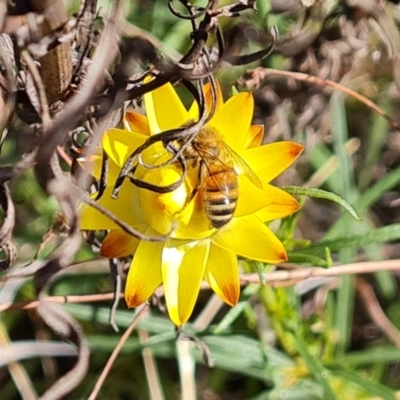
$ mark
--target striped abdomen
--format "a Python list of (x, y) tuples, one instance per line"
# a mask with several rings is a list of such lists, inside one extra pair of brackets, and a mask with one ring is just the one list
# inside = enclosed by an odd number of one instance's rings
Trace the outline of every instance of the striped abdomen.
[(238, 183), (237, 176), (234, 170), (227, 165), (212, 165), (212, 164), (202, 168), (202, 179), (201, 186), (203, 194), (203, 199), (205, 211), (210, 222), (213, 227), (219, 229), (228, 223), (232, 218), (236, 207), (238, 196)]

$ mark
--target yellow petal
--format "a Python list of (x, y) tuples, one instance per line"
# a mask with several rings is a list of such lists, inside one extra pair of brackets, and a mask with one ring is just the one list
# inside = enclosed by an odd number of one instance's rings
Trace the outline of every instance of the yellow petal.
[[(189, 191), (185, 183), (174, 190), (166, 193), (158, 193), (150, 190), (142, 189), (139, 192), (140, 203), (146, 220), (152, 228), (161, 234), (165, 235), (171, 232), (172, 227), (181, 212), (185, 209), (188, 202)], [(160, 186), (167, 186), (179, 181), (182, 174), (174, 165), (158, 169), (151, 169), (145, 174), (143, 178), (146, 182)]]
[(264, 137), (264, 125), (251, 125), (249, 129), (246, 139), (245, 146), (246, 150), (248, 148), (258, 147), (261, 145), (263, 137)]
[[(102, 166), (102, 156), (97, 155), (93, 155), (84, 159), (79, 160), (79, 164), (87, 171), (97, 180), (101, 180)], [(108, 158), (108, 171), (106, 179), (107, 181), (107, 185), (113, 186), (121, 170), (121, 168), (116, 165), (115, 162)]]
[(235, 217), (239, 217), (247, 215), (252, 214), (262, 209), (272, 202), (274, 198), (275, 194), (272, 186), (267, 184), (263, 184), (263, 188), (261, 189), (254, 185), (249, 179), (242, 175), (238, 175), (239, 187), (239, 194), (237, 203), (237, 207), (234, 214)]
[[(157, 242), (141, 241), (138, 247), (128, 273), (125, 291), (125, 299), (128, 307), (135, 307), (143, 303), (153, 294), (155, 290), (161, 283), (161, 261), (164, 242)], [(147, 233), (151, 234), (150, 229)]]
[(188, 113), (172, 85), (168, 83), (149, 93), (145, 94), (144, 98), (146, 111), (151, 134), (156, 134), (169, 129), (175, 129), (187, 123), (189, 119)]
[[(211, 225), (204, 208), (204, 203), (202, 193), (199, 189), (193, 198), (182, 212), (176, 215), (177, 226), (172, 235), (173, 237), (181, 239), (186, 239), (199, 240), (210, 236), (215, 230)], [(190, 186), (188, 192), (190, 197), (193, 191), (193, 190)]]
[(222, 136), (225, 143), (236, 152), (240, 155), (244, 148), (247, 135), (253, 115), (254, 103), (253, 97), (251, 93), (240, 93), (230, 98), (224, 105), (221, 110), (217, 113), (207, 125), (219, 132)]
[(143, 134), (147, 136), (150, 136), (150, 132), (147, 117), (133, 111), (129, 110), (127, 110), (124, 116), (124, 125), (128, 131), (133, 132), (139, 133)]
[[(297, 211), (300, 206), (296, 199), (282, 189), (268, 185), (274, 193), (272, 200), (267, 206), (257, 212), (257, 216), (260, 220), (265, 222), (285, 217)], [(267, 186), (267, 184), (264, 185)]]
[(269, 182), (270, 181), (280, 174), (292, 164), (302, 152), (304, 148), (303, 146), (297, 143), (285, 141), (264, 145), (260, 147), (247, 149), (243, 151), (241, 155), (244, 159), (263, 181)]
[(110, 231), (105, 238), (102, 243), (100, 254), (104, 257), (110, 258), (121, 257), (125, 257), (134, 254), (140, 242), (140, 239), (131, 235), (127, 233), (121, 229), (116, 229)]
[[(207, 83), (203, 88), (205, 98), (206, 108), (206, 114), (208, 115), (211, 110), (213, 99), (211, 87), (210, 83)], [(222, 108), (223, 104), (223, 98), (220, 85), (216, 80), (216, 101), (214, 113), (216, 113)], [(199, 117), (199, 110), (198, 105), (196, 101), (194, 101), (190, 109), (188, 114), (190, 120), (197, 121)]]
[(193, 310), (198, 295), (201, 282), (203, 278), (209, 250), (209, 240), (203, 240), (196, 242), (192, 242), (186, 245), (177, 247), (164, 248), (162, 259), (162, 278), (164, 287), (166, 302), (170, 318), (177, 326), (183, 325), (189, 318)]
[(78, 162), (81, 167), (86, 171), (92, 175), (95, 179), (99, 180), (101, 176), (102, 158), (101, 154), (101, 150), (99, 148), (98, 154), (94, 154), (88, 157), (83, 157), (78, 159)]
[(240, 295), (239, 269), (238, 267), (236, 255), (232, 252), (224, 249), (213, 244), (211, 244), (207, 266), (204, 277), (208, 282), (214, 291), (223, 301), (232, 306), (236, 305)]
[[(131, 226), (137, 228), (146, 225), (142, 212), (139, 206), (138, 197), (138, 188), (131, 183), (126, 181), (123, 185), (118, 197), (117, 200), (111, 199), (112, 187), (108, 186), (103, 195), (98, 201), (99, 204), (104, 207), (117, 217)], [(80, 225), (80, 229), (87, 230), (98, 230), (117, 229), (120, 227), (109, 218), (95, 208), (85, 204), (83, 204), (81, 210)], [(94, 199), (95, 195), (91, 197)]]
[(137, 133), (130, 132), (126, 130), (116, 129), (108, 129), (103, 137), (102, 145), (107, 154), (109, 158), (113, 161), (120, 167), (122, 167), (128, 157), (140, 146), (144, 143), (147, 138), (145, 135)]
[(211, 238), (212, 242), (226, 250), (233, 252), (243, 257), (269, 263), (279, 263), (287, 260), (287, 256), (286, 251), (283, 245), (280, 241), (270, 229), (254, 215), (239, 218), (235, 218), (223, 228), (218, 231)]

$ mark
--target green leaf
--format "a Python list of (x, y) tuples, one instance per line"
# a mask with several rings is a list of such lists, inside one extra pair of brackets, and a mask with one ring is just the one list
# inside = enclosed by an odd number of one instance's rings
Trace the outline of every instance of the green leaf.
[(326, 260), (316, 256), (308, 254), (303, 254), (300, 252), (296, 252), (292, 253), (288, 253), (288, 261), (289, 263), (302, 264), (309, 264), (313, 266), (319, 267), (326, 268), (330, 265), (328, 263)]
[(400, 224), (394, 224), (384, 227), (375, 229), (364, 234), (341, 237), (336, 239), (322, 241), (315, 245), (301, 250), (302, 253), (307, 254), (318, 255), (320, 256), (324, 254), (326, 248), (328, 248), (332, 251), (337, 251), (346, 248), (356, 248), (375, 243), (382, 243), (400, 239)]
[(343, 207), (347, 211), (353, 216), (356, 220), (361, 221), (361, 219), (356, 212), (348, 202), (337, 195), (333, 193), (320, 189), (314, 188), (310, 188), (294, 186), (285, 186), (280, 188), (284, 190), (288, 193), (294, 195), (303, 195), (314, 198), (325, 199), (336, 203)]
[[(208, 335), (201, 338), (208, 348), (215, 367), (253, 377), (264, 381), (273, 379), (268, 370), (272, 373), (277, 369), (292, 367), (294, 366), (294, 362), (282, 352), (270, 347), (263, 348), (258, 340), (241, 335), (231, 335), (227, 336), (217, 335)], [(200, 352), (196, 352), (196, 357), (202, 364), (204, 361)]]

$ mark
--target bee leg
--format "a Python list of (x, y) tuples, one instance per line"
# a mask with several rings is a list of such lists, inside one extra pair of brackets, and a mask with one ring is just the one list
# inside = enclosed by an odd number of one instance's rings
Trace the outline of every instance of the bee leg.
[(187, 200), (187, 204), (191, 202), (194, 198), (197, 193), (198, 189), (198, 187), (195, 187), (189, 195)]
[[(202, 171), (203, 164), (200, 164), (198, 167), (197, 185), (196, 186), (189, 195), (188, 197), (187, 204), (191, 202), (194, 198), (198, 191), (200, 186)], [(195, 167), (197, 163), (197, 159), (195, 157), (191, 156), (190, 155), (189, 159), (193, 159), (193, 163), (192, 168), (194, 168)]]

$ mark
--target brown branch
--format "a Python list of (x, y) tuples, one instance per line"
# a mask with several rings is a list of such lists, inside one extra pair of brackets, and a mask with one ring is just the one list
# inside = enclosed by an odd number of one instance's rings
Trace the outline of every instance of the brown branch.
[[(341, 275), (359, 274), (370, 273), (380, 271), (391, 271), (400, 270), (400, 259), (394, 259), (396, 260), (374, 261), (338, 265), (326, 269), (317, 267), (305, 268), (301, 268), (290, 270), (286, 270), (274, 271), (265, 275), (264, 283), (270, 284), (274, 286), (280, 286), (279, 283), (284, 283), (291, 280), (293, 285), (294, 284), (302, 280), (313, 277), (333, 277)], [(241, 280), (243, 284), (256, 283), (260, 283), (259, 274), (254, 273), (252, 274), (241, 275)]]
[[(371, 273), (381, 271), (391, 271), (400, 270), (400, 259), (364, 262), (339, 265), (325, 269), (317, 267), (304, 268), (300, 268), (289, 270), (280, 270), (271, 272), (265, 275), (264, 283), (274, 286), (285, 286), (289, 283), (292, 285), (302, 280), (313, 277), (334, 277), (342, 275), (359, 274)], [(60, 296), (50, 296), (46, 298), (47, 301), (57, 303), (77, 303), (94, 302), (109, 301), (114, 299), (114, 293), (101, 293), (103, 294)], [(24, 310), (37, 308), (40, 301), (34, 300), (35, 301), (16, 302), (18, 303), (9, 302), (0, 305), (0, 312), (7, 310)], [(260, 283), (260, 278), (258, 273), (242, 274), (240, 278), (242, 285), (247, 285), (251, 283)], [(200, 290), (205, 290), (211, 288), (207, 282), (202, 282)], [(163, 295), (163, 290), (161, 286), (156, 293), (159, 297)]]

